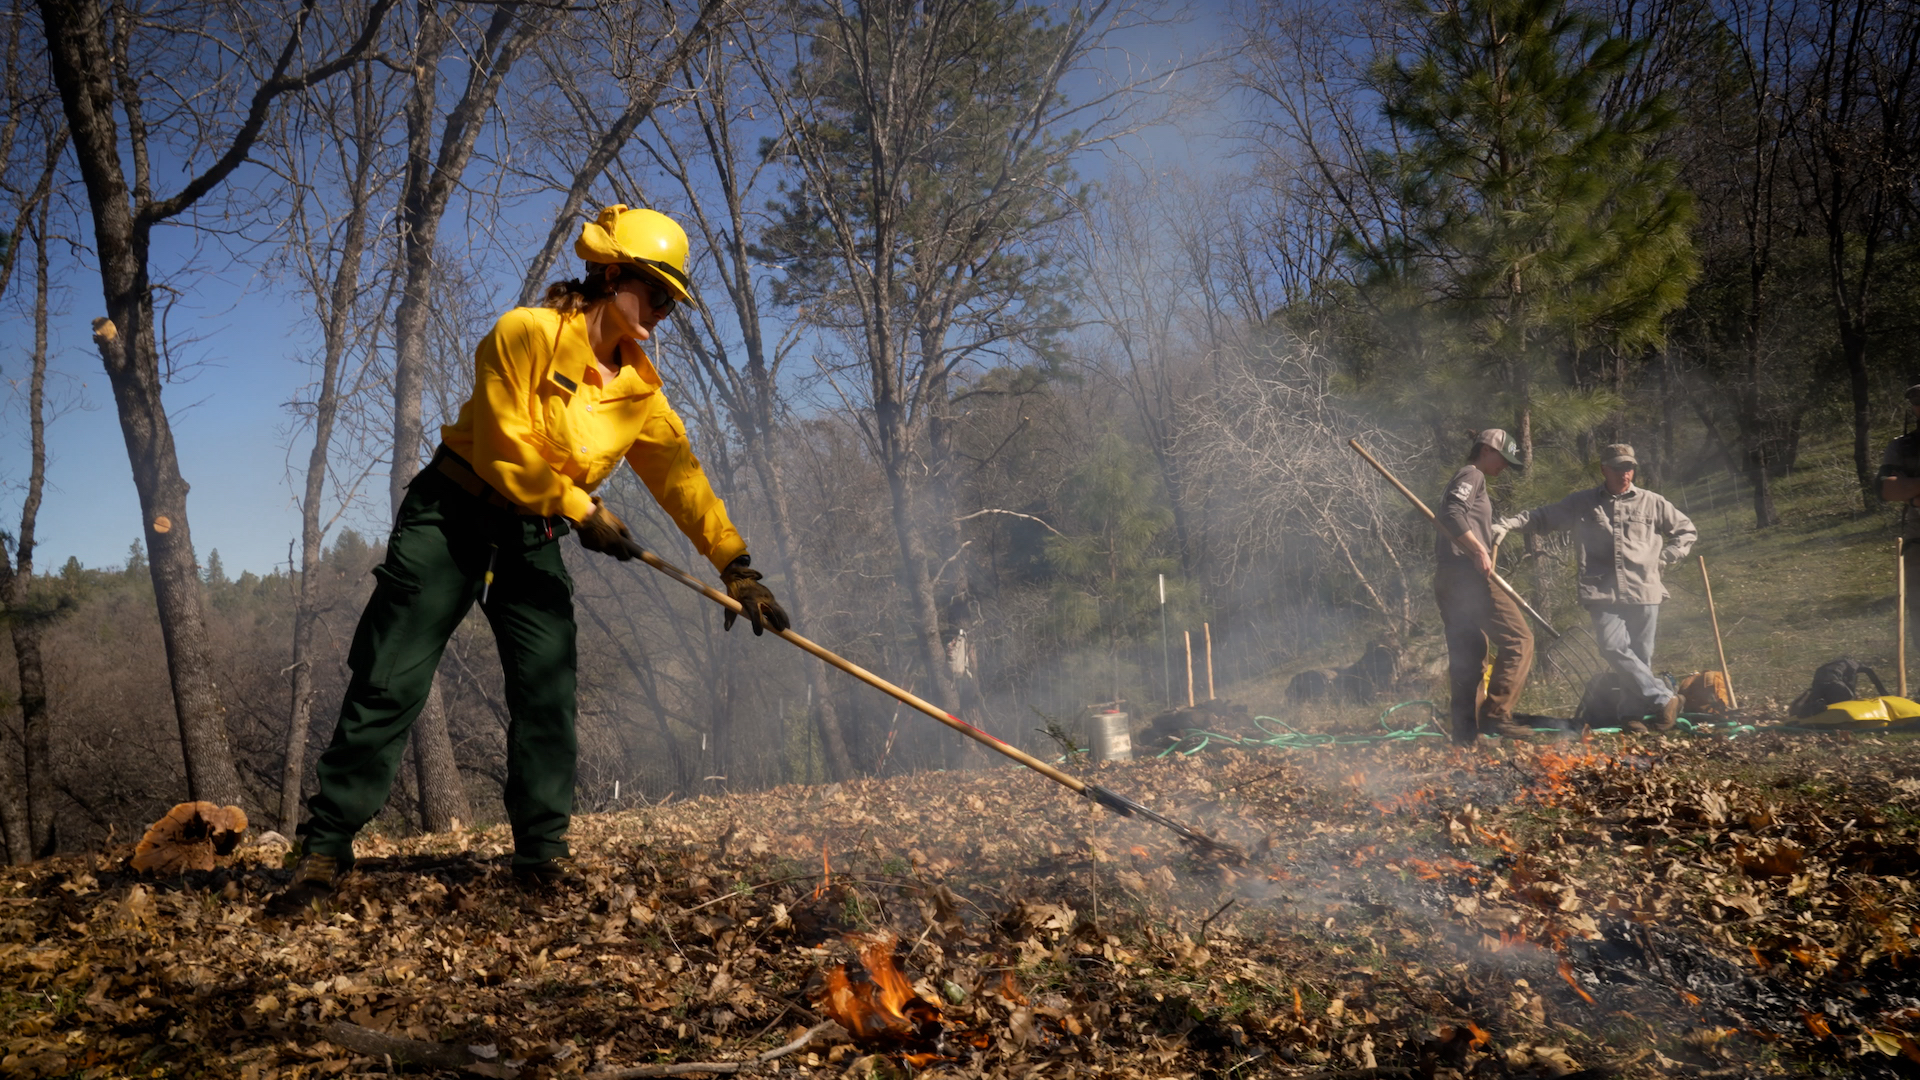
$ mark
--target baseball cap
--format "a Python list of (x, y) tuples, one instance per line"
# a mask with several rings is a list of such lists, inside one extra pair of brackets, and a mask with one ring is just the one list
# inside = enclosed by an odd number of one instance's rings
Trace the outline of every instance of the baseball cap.
[(1522, 466), (1519, 444), (1503, 429), (1491, 428), (1480, 431), (1474, 438), (1474, 446), (1484, 445), (1492, 447), (1499, 452), (1509, 465), (1518, 468)]
[(1604, 445), (1601, 455), (1601, 461), (1604, 466), (1617, 468), (1630, 467), (1637, 467), (1637, 459), (1631, 445), (1622, 443)]

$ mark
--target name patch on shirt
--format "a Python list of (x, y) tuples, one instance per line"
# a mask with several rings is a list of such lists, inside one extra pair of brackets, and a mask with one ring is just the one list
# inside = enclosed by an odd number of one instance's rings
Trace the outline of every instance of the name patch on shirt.
[(558, 372), (552, 372), (553, 379), (565, 389), (570, 392), (577, 390), (577, 383), (573, 380), (562, 373)]

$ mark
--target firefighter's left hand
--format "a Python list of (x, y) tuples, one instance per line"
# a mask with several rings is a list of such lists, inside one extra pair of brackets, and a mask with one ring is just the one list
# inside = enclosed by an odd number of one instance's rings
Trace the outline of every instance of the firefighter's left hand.
[[(761, 583), (762, 574), (750, 568), (750, 556), (742, 554), (721, 571), (720, 576), (730, 597), (739, 603), (758, 637), (768, 625), (776, 631), (786, 631), (790, 626), (789, 617), (768, 588)], [(737, 613), (729, 609), (723, 618), (723, 630), (730, 630), (735, 621)]]

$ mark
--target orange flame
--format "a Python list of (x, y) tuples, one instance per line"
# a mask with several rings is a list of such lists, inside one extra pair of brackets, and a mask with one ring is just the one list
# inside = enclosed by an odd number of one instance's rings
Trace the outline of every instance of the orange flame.
[(1456, 859), (1444, 858), (1431, 862), (1416, 858), (1410, 858), (1405, 861), (1419, 879), (1429, 881), (1440, 880), (1450, 873), (1458, 873), (1473, 869), (1473, 864)]
[(1490, 1034), (1477, 1026), (1473, 1021), (1469, 1020), (1467, 1026), (1472, 1035), (1469, 1045), (1469, 1049), (1477, 1049), (1489, 1042), (1491, 1038)]
[(816, 900), (820, 899), (830, 887), (831, 873), (826, 840), (823, 838), (821, 846), (823, 873), (821, 882), (817, 885), (811, 897)]
[(1543, 749), (1534, 757), (1539, 767), (1538, 783), (1529, 793), (1551, 805), (1562, 797), (1572, 794), (1572, 774), (1579, 769), (1603, 767), (1613, 762), (1612, 756), (1594, 751), (1590, 739), (1584, 739), (1579, 752), (1563, 752), (1550, 748)]
[(1404, 792), (1386, 799), (1377, 799), (1372, 802), (1373, 808), (1380, 813), (1388, 815), (1423, 810), (1427, 808), (1432, 793), (1429, 789), (1409, 792)]
[(887, 1039), (906, 1043), (939, 1036), (941, 1015), (937, 1006), (919, 997), (893, 962), (894, 938), (888, 935), (848, 935), (847, 940), (858, 948), (858, 962), (840, 965), (824, 973), (823, 986), (814, 995), (823, 1012), (858, 1040)]
[(1823, 1017), (1816, 1013), (1802, 1009), (1801, 1014), (1809, 1029), (1819, 1038), (1832, 1038), (1830, 1029)]
[(1559, 965), (1559, 974), (1588, 1004), (1595, 1004), (1595, 999), (1579, 985), (1574, 976), (1570, 963), (1563, 959)]

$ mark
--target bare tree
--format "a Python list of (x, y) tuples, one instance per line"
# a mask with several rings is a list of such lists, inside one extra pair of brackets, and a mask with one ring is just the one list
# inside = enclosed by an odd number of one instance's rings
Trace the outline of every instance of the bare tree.
[(1407, 510), (1345, 442), (1353, 437), (1390, 464), (1412, 457), (1403, 441), (1343, 410), (1331, 390), (1331, 366), (1309, 342), (1282, 337), (1236, 354), (1212, 396), (1189, 414), (1181, 445), (1197, 475), (1233, 478), (1230, 484), (1217, 485), (1214, 511), (1232, 551), (1224, 561), (1245, 570), (1267, 566), (1289, 545), (1308, 545), (1322, 580), (1349, 579), (1366, 607), (1384, 618), (1398, 635), (1413, 626), (1414, 583), (1423, 564), (1411, 557), (1426, 532), (1407, 530)]
[(885, 472), (898, 554), (898, 573), (930, 698), (952, 710), (961, 707), (949, 662), (943, 598), (965, 594), (963, 579), (944, 587), (937, 581), (945, 567), (965, 568), (947, 484), (952, 435), (946, 415), (954, 378), (969, 363), (1004, 362), (1011, 351), (1048, 349), (1047, 334), (1066, 325), (1042, 239), (1071, 212), (1071, 163), (1079, 152), (1117, 135), (1137, 84), (1127, 77), (1071, 104), (1059, 93), (1062, 79), (1089, 66), (1110, 35), (1147, 17), (1118, 0), (1075, 5), (1056, 24), (1038, 8), (1011, 1), (985, 5), (962, 0), (898, 0), (857, 6), (831, 0), (801, 11), (790, 56), (764, 43), (752, 57), (785, 129), (775, 149), (799, 172), (780, 225), (763, 235), (763, 247), (783, 260), (779, 299), (800, 306), (814, 324), (846, 335), (853, 363), (830, 372), (837, 391), (856, 408), (867, 444)]
[[(1192, 362), (1208, 350), (1207, 342), (1186, 336), (1182, 324), (1193, 290), (1168, 288), (1170, 281), (1210, 281), (1212, 266), (1194, 275), (1176, 237), (1183, 232), (1198, 241), (1180, 206), (1185, 200), (1153, 183), (1122, 178), (1109, 183), (1104, 198), (1086, 208), (1084, 224), (1069, 240), (1083, 269), (1083, 303), (1100, 327), (1100, 342), (1108, 348), (1112, 362), (1096, 364), (1096, 371), (1118, 380), (1132, 407), (1157, 468), (1172, 514), (1181, 572), (1190, 579), (1199, 579), (1204, 561), (1194, 492), (1188, 482), (1176, 444), (1182, 408), (1205, 392), (1208, 370), (1203, 362)], [(1217, 202), (1206, 210), (1209, 217), (1222, 217)]]
[[(677, 39), (664, 57), (655, 60), (626, 8), (601, 8), (571, 26), (586, 29), (586, 37), (605, 44), (616, 54), (604, 60), (625, 92), (625, 100), (611, 122), (602, 122), (594, 84), (599, 82), (597, 57), (574, 41), (573, 48), (560, 48), (561, 35), (550, 35), (535, 52), (555, 89), (567, 99), (573, 119), (571, 131), (588, 133), (590, 145), (573, 170), (563, 201), (540, 251), (530, 261), (517, 301), (523, 306), (537, 303), (563, 250), (578, 233), (578, 220), (590, 191), (619, 156), (639, 126), (652, 116), (659, 99), (693, 54), (729, 28), (740, 0), (703, 0), (692, 22), (683, 32), (674, 24), (671, 4), (661, 5), (667, 19), (663, 36)], [(581, 67), (596, 74), (583, 80)]]
[(1906, 0), (1813, 0), (1810, 17), (1788, 26), (1788, 32), (1805, 35), (1807, 67), (1795, 78), (1787, 128), (1800, 158), (1803, 201), (1825, 235), (1830, 295), (1851, 396), (1855, 468), (1867, 510), (1879, 505), (1869, 441), (1871, 401), (1867, 351), (1875, 304), (1884, 285), (1881, 258), (1894, 223), (1914, 195), (1920, 143), (1920, 10)]
[[(0, 786), (0, 825), (10, 862), (16, 865), (53, 854), (56, 848), (52, 726), (41, 645), (45, 624), (52, 613), (45, 600), (32, 597), (36, 524), (46, 475), (45, 386), (48, 357), (48, 249), (52, 183), (66, 146), (65, 127), (46, 132), (44, 166), (17, 219), (31, 238), (35, 287), (33, 302), (34, 344), (30, 362), (27, 403), (30, 449), (27, 491), (17, 532), (11, 538), (0, 532), (0, 606), (10, 629), (19, 681), (25, 784), (16, 786), (8, 776)], [(8, 266), (0, 271), (0, 288), (11, 273), (12, 252), (20, 246), (20, 231), (10, 237)], [(11, 559), (5, 548), (11, 539)]]
[[(739, 49), (716, 37), (701, 50), (697, 64), (688, 66), (684, 123), (672, 124), (656, 114), (656, 158), (683, 191), (692, 233), (701, 238), (719, 276), (730, 326), (716, 303), (702, 304), (679, 322), (702, 389), (712, 393), (738, 438), (765, 504), (786, 586), (783, 593), (796, 623), (819, 635), (815, 621), (820, 613), (810, 569), (798, 546), (780, 445), (785, 407), (778, 387), (783, 364), (799, 339), (795, 327), (780, 341), (771, 341), (761, 312), (768, 286), (763, 263), (750, 253), (752, 235), (764, 224), (757, 216), (769, 163), (743, 145), (754, 127), (751, 115), (765, 104), (752, 95)], [(819, 734), (828, 771), (835, 780), (854, 776), (855, 769), (823, 665), (804, 665), (812, 706), (811, 722)], [(736, 37), (762, 32), (756, 27), (741, 25), (733, 29)]]
[[(311, 397), (295, 406), (312, 433), (300, 498), (302, 529), (293, 601), (288, 722), (280, 789), (280, 823), (288, 831), (298, 822), (314, 694), (314, 636), (323, 606), (321, 574), (324, 535), (341, 512), (325, 513), (328, 483), (335, 483), (334, 502), (342, 509), (351, 504), (372, 466), (369, 461), (342, 471), (332, 463), (337, 423), (365, 387), (346, 366), (354, 351), (371, 360), (378, 321), (368, 315), (385, 309), (378, 297), (370, 304), (363, 276), (378, 198), (394, 178), (383, 144), (391, 114), (382, 85), (371, 63), (355, 66), (343, 84), (338, 81), (308, 92), (303, 101), (303, 121), (279, 144), (290, 204), (284, 253), (309, 297), (322, 334), (317, 381)], [(330, 193), (344, 203), (332, 208), (323, 193)]]
[[(437, 239), (443, 217), (474, 155), (476, 143), (511, 68), (546, 28), (555, 11), (550, 4), (512, 1), (491, 5), (489, 18), (474, 39), (462, 42), (467, 77), (462, 93), (442, 118), (437, 103), (443, 57), (455, 43), (464, 5), (434, 0), (418, 0), (418, 19), (410, 64), (415, 80), (405, 108), (407, 135), (407, 170), (401, 191), (399, 220), (403, 284), (394, 316), (393, 405), (393, 453), (389, 477), (390, 505), (396, 513), (427, 449), (421, 408)], [(413, 753), (418, 776), (423, 828), (444, 831), (455, 819), (472, 819), (459, 775), (443, 706), (436, 690), (430, 697), (413, 729)]]
[[(217, 17), (238, 19), (245, 30), (237, 52), (202, 31), (210, 13), (203, 8), (182, 13), (194, 26), (164, 26), (115, 3), (92, 0), (43, 0), (39, 5), (55, 83), (60, 93), (90, 205), (107, 316), (97, 322), (95, 337), (115, 398), (140, 503), (191, 797), (225, 803), (242, 799), (213, 672), (186, 504), (187, 484), (180, 472), (171, 429), (161, 398), (160, 345), (156, 335), (150, 261), (153, 228), (184, 213), (216, 189), (245, 161), (279, 98), (348, 69), (370, 49), (393, 0), (374, 0), (363, 20), (335, 55), (295, 70), (316, 46), (308, 37), (317, 0), (305, 0), (289, 14), (255, 4), (218, 7)], [(190, 180), (170, 197), (155, 194), (151, 142), (180, 132), (149, 127), (149, 98), (156, 93), (166, 101), (156, 116), (185, 125), (198, 142), (188, 154)], [(278, 23), (291, 26), (278, 50), (263, 50), (253, 32)], [(203, 64), (217, 75), (205, 88), (185, 85), (173, 76), (199, 74)], [(247, 80), (254, 86), (228, 109), (220, 106)]]

